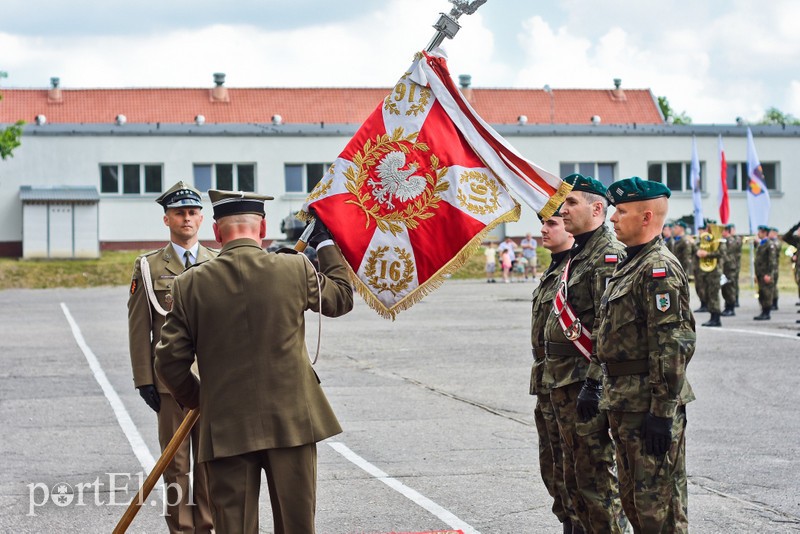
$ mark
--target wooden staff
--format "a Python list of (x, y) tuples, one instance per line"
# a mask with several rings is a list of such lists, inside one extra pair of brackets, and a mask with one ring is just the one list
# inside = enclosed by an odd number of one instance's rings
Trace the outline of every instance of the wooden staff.
[(131, 502), (120, 520), (113, 531), (114, 534), (121, 534), (125, 532), (142, 506), (166, 468), (173, 459), (177, 451), (184, 441), (199, 417), (199, 408), (194, 408), (188, 413), (156, 463), (151, 473), (148, 475), (136, 496)]

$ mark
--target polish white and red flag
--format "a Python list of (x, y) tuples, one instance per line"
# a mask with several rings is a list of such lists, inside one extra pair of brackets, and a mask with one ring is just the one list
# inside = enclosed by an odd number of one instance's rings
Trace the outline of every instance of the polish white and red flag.
[(520, 206), (508, 192), (507, 187), (546, 219), (559, 207), (571, 187), (521, 155), (475, 113), (450, 78), (444, 55), (422, 53), (359, 129), (305, 201), (299, 217), (307, 219), (312, 211), (330, 230), (348, 263), (356, 288), (368, 304), (384, 317), (393, 318), (440, 285), (445, 276), (459, 269), (496, 225), (519, 219)]

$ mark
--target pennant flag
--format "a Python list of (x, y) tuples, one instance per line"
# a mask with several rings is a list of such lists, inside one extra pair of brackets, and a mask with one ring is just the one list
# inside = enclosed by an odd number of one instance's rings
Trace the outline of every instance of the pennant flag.
[(730, 215), (729, 198), (727, 180), (727, 164), (724, 151), (722, 136), (720, 134), (718, 139), (720, 168), (720, 185), (719, 204), (720, 224), (728, 224)]
[(366, 120), (308, 197), (298, 217), (308, 219), (311, 211), (329, 227), (349, 266), (357, 290), (371, 307), (385, 318), (394, 318), (398, 312), (408, 308), (441, 284), (444, 276), (457, 270), (474, 252), (489, 231), (501, 223), (519, 220), (520, 206), (506, 189), (508, 185), (544, 218), (551, 216), (569, 192), (570, 186), (520, 155), (473, 111), (450, 78), (443, 56), (420, 53), (387, 97)]
[(692, 142), (692, 152), (690, 170), (690, 181), (693, 193), (694, 213), (694, 229), (695, 235), (699, 235), (699, 228), (703, 226), (703, 216), (701, 195), (702, 193), (701, 186), (700, 165), (697, 152), (696, 139), (693, 135)]
[(770, 206), (770, 199), (768, 190), (765, 183), (763, 172), (755, 147), (751, 130), (748, 126), (747, 131), (747, 169), (749, 180), (747, 194), (750, 228), (750, 233), (754, 235), (759, 225), (768, 225)]

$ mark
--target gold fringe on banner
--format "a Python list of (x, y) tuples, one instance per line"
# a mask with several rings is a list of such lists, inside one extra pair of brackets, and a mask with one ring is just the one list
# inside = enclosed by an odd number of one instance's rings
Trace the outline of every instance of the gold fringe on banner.
[(514, 200), (515, 207), (493, 221), (477, 234), (463, 247), (459, 253), (437, 271), (434, 275), (421, 285), (413, 290), (390, 308), (386, 307), (369, 288), (366, 284), (361, 281), (348, 262), (347, 267), (356, 289), (367, 304), (383, 318), (394, 320), (399, 312), (409, 308), (442, 285), (445, 280), (445, 275), (454, 273), (463, 266), (466, 261), (474, 255), (488, 233), (500, 224), (519, 220), (521, 208), (518, 202)]
[(562, 181), (557, 191), (548, 201), (539, 213), (543, 220), (549, 219), (558, 209), (562, 205), (570, 191), (572, 190), (572, 186), (566, 182)]

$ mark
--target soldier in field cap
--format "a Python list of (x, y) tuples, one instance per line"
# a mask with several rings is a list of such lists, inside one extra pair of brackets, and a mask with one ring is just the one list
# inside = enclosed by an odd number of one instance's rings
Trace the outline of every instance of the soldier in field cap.
[[(174, 306), (166, 321), (156, 352), (156, 372), (179, 402), (190, 408), (199, 407), (199, 460), (207, 465), (216, 532), (257, 532), (262, 470), (266, 473), (276, 533), (315, 533), (317, 442), (341, 432), (341, 428), (312, 367), (305, 346), (305, 310), (314, 310), (332, 318), (349, 312), (353, 305), (353, 293), (344, 258), (321, 220), (317, 221), (308, 243), (316, 248), (321, 271), (319, 275), (305, 255), (290, 251), (270, 254), (260, 247), (266, 232), (264, 201), (273, 197), (249, 193), (209, 190), (214, 212), (214, 235), (223, 247), (215, 261), (195, 266), (174, 281)], [(189, 371), (195, 352), (202, 383)]]
[[(203, 219), (201, 193), (181, 180), (155, 200), (164, 208), (163, 222), (170, 230), (170, 242), (162, 248), (142, 255), (135, 261), (128, 304), (129, 345), (135, 386), (149, 407), (157, 414), (159, 443), (163, 451), (182, 422), (187, 412), (171, 395), (166, 387), (155, 375), (153, 365), (154, 353), (166, 315), (173, 303), (172, 287), (175, 278), (192, 264), (205, 262), (216, 256), (216, 251), (200, 245), (197, 234)], [(167, 507), (165, 517), (170, 532), (189, 532), (208, 533), (213, 528), (205, 467), (197, 462), (198, 434), (194, 428), (190, 438), (185, 441), (164, 473)], [(190, 469), (193, 474), (193, 485), (189, 480)]]
[(550, 390), (550, 402), (561, 435), (564, 479), (578, 522), (573, 524), (573, 533), (592, 532), (616, 533), (624, 531), (626, 525), (619, 498), (619, 488), (615, 473), (613, 443), (609, 434), (606, 413), (599, 409), (602, 373), (598, 365), (589, 363), (595, 346), (597, 312), (607, 279), (612, 276), (615, 266), (624, 256), (624, 248), (614, 237), (605, 223), (608, 205), (605, 186), (596, 179), (573, 173), (564, 180), (574, 186), (559, 209), (565, 230), (574, 236), (574, 243), (559, 274), (558, 289), (553, 300), (554, 312), (548, 314), (543, 334), (545, 358), (542, 385)]
[(615, 442), (622, 504), (635, 532), (688, 532), (685, 446), (686, 404), (695, 398), (686, 376), (686, 367), (694, 352), (696, 343), (695, 322), (689, 305), (690, 293), (688, 279), (679, 262), (663, 243), (661, 231), (668, 209), (669, 189), (663, 184), (634, 177), (614, 182), (608, 187), (607, 198), (617, 209), (610, 219), (618, 239), (626, 245), (627, 257), (619, 263), (605, 290), (601, 303), (597, 351), (595, 359), (603, 369), (603, 394), (600, 407), (607, 410), (612, 435)]

